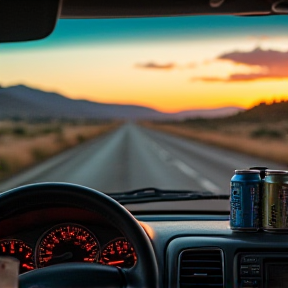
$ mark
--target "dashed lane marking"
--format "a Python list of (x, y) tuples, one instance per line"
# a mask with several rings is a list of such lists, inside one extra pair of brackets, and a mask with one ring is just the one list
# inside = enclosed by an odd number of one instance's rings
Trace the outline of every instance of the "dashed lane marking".
[(196, 171), (185, 163), (180, 160), (173, 157), (171, 153), (164, 149), (159, 145), (153, 141), (152, 143), (152, 147), (160, 159), (170, 165), (172, 165), (176, 167), (182, 172), (188, 176), (194, 179), (194, 181), (198, 183), (203, 189), (216, 193), (220, 193), (220, 188), (215, 184), (211, 181), (202, 176)]
[(174, 160), (173, 163), (174, 167), (175, 166), (184, 173), (189, 176), (193, 178), (199, 177), (199, 174), (193, 169), (183, 162), (178, 160)]

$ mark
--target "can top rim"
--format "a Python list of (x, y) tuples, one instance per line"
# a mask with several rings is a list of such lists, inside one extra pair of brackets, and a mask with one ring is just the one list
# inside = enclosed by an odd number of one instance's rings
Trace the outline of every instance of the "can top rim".
[(267, 167), (266, 167), (262, 166), (264, 167), (260, 166), (256, 166), (248, 168), (252, 170), (258, 170), (260, 171), (263, 170), (261, 171), (265, 170), (265, 171), (269, 168)]
[(252, 169), (253, 170), (247, 169), (238, 169), (240, 170), (235, 170), (235, 174), (259, 174), (260, 172), (260, 170)]
[(268, 175), (288, 175), (288, 171), (282, 170), (274, 170), (268, 169), (265, 174)]

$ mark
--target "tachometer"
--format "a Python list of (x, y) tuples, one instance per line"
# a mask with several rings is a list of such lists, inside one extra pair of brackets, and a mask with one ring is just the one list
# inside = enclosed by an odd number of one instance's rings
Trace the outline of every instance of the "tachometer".
[(133, 247), (129, 241), (128, 241), (124, 238), (117, 238), (108, 243), (103, 249), (101, 256), (100, 263), (108, 265), (117, 266), (123, 268), (129, 268), (133, 267), (137, 259), (137, 257)]
[(36, 263), (39, 268), (45, 267), (50, 265), (69, 262), (96, 262), (100, 251), (99, 246), (97, 238), (87, 229), (82, 226), (74, 224), (63, 224), (54, 227), (45, 233), (40, 240), (36, 252)]
[(19, 273), (23, 273), (34, 269), (34, 265), (32, 257), (32, 248), (27, 245), (26, 243), (20, 240), (14, 239), (6, 239), (0, 241), (0, 256), (10, 256), (16, 258), (20, 261)]

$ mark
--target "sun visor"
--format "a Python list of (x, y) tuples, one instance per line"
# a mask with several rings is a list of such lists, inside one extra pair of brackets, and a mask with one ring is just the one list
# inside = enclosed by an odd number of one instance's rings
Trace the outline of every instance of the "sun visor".
[[(63, 0), (63, 3), (61, 11), (61, 18), (110, 18), (133, 17), (175, 16), (194, 15), (265, 15), (272, 14), (271, 7), (274, 2), (279, 0), (107, 0), (103, 1), (87, 0)], [(280, 0), (281, 1), (288, 1), (288, 0)]]
[(61, 0), (0, 0), (0, 42), (14, 42), (36, 40), (44, 38), (51, 34), (54, 29), (59, 14), (60, 4)]

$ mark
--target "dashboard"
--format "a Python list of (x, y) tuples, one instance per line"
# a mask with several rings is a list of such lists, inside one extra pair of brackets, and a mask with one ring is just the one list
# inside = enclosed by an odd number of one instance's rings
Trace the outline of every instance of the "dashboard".
[(162, 287), (177, 288), (193, 287), (258, 288), (269, 288), (288, 287), (288, 234), (279, 234), (263, 232), (236, 232), (231, 230), (229, 226), (229, 215), (156, 215), (154, 216), (138, 216), (137, 218), (148, 226), (147, 230), (153, 237), (153, 242), (158, 259), (162, 259), (158, 263), (160, 271), (162, 271)]
[(11, 256), (20, 260), (20, 273), (22, 273), (56, 264), (71, 262), (81, 262), (96, 263), (124, 268), (132, 268), (138, 259), (131, 243), (123, 235), (119, 230), (96, 214), (84, 210), (73, 208), (62, 207), (60, 208), (50, 208), (33, 211), (20, 215), (14, 219), (5, 220), (1, 223), (0, 256)]
[[(288, 234), (274, 234), (263, 232), (252, 233), (232, 231), (229, 227), (229, 215), (218, 215), (214, 213), (210, 215), (190, 214), (186, 215), (166, 214), (134, 215), (149, 237), (156, 257), (159, 277), (159, 287), (180, 288), (197, 286), (190, 285), (197, 283), (202, 287), (248, 288), (255, 287), (271, 288), (278, 287), (287, 287), (288, 281), (288, 238)], [(133, 239), (124, 238), (124, 235), (115, 224), (96, 211), (90, 211), (85, 208), (63, 206), (56, 205), (52, 207), (39, 207), (35, 209), (18, 213), (4, 219), (0, 219), (0, 255), (7, 255), (14, 256), (20, 260), (22, 273), (32, 270), (39, 270), (43, 267), (70, 262), (90, 262), (130, 269), (134, 267), (141, 258), (135, 252), (131, 244)]]

